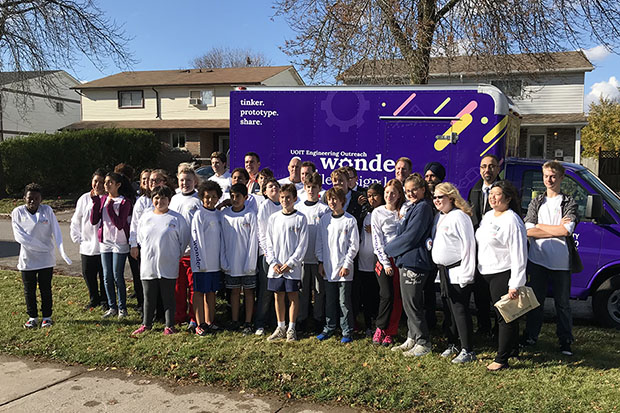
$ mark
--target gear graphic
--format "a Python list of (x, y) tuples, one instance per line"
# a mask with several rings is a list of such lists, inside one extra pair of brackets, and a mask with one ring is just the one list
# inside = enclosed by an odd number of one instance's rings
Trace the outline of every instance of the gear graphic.
[(349, 119), (340, 119), (334, 114), (333, 107), (333, 98), (339, 93), (345, 93), (350, 96), (351, 92), (329, 92), (325, 100), (321, 102), (321, 108), (326, 114), (326, 124), (329, 126), (338, 126), (341, 132), (348, 132), (350, 128), (354, 126), (359, 127), (364, 123), (363, 116), (365, 112), (369, 110), (370, 106), (369, 102), (363, 97), (362, 93), (358, 92), (354, 92), (352, 93), (357, 100), (357, 112)]

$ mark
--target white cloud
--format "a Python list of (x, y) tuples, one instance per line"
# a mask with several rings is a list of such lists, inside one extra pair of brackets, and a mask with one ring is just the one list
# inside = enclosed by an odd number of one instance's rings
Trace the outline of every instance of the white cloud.
[(598, 102), (600, 97), (617, 100), (620, 101), (620, 91), (618, 88), (620, 87), (620, 83), (615, 76), (611, 76), (608, 81), (604, 81), (598, 82), (592, 85), (590, 93), (587, 94), (585, 98), (585, 105), (586, 111), (588, 110), (590, 103)]
[(605, 45), (599, 45), (589, 49), (581, 49), (589, 60), (594, 62), (604, 60), (611, 52)]

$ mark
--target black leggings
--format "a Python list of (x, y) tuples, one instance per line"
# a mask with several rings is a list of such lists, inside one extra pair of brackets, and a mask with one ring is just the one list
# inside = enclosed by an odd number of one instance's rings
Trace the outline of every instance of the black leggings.
[(32, 318), (38, 318), (38, 313), (36, 297), (36, 288), (38, 282), (41, 299), (41, 310), (43, 318), (48, 318), (52, 316), (52, 292), (51, 287), (53, 267), (29, 271), (21, 271), (24, 288), (24, 292), (28, 316)]
[(472, 339), (473, 333), (473, 326), (469, 306), (472, 285), (470, 284), (462, 288), (457, 284), (447, 284), (448, 296), (446, 300), (451, 318), (447, 331), (448, 341), (451, 344), (455, 344), (460, 339), (461, 347), (470, 353), (473, 349)]
[(92, 256), (81, 254), (82, 273), (89, 292), (90, 306), (94, 307), (104, 303), (107, 305), (107, 296), (105, 290), (105, 286), (103, 278), (103, 272), (101, 259), (99, 255)]
[(174, 327), (175, 303), (175, 293), (176, 279), (170, 279), (162, 278), (158, 279), (142, 280), (142, 284), (144, 293), (144, 303), (143, 324), (148, 327), (152, 327), (158, 297), (161, 297), (163, 304), (166, 327)]
[[(507, 324), (498, 309), (494, 307), (498, 325), (498, 352), (494, 361), (501, 364), (507, 364), (510, 356), (514, 351), (518, 351), (518, 342), (519, 330), (518, 319)], [(491, 299), (493, 303), (497, 302), (502, 296), (508, 293), (508, 282), (510, 278), (510, 269), (504, 272), (493, 274), (483, 274), (484, 279), (488, 282), (489, 286)]]
[(375, 273), (373, 272), (358, 271), (354, 276), (360, 280), (360, 303), (361, 311), (364, 316), (366, 329), (370, 329), (372, 326), (372, 319), (376, 318), (377, 316), (379, 301), (379, 285)]

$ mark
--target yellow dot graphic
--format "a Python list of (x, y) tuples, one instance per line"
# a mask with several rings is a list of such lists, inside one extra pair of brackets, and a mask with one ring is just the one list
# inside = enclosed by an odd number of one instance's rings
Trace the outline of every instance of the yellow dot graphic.
[(481, 123), (483, 124), (487, 124), (488, 122), (488, 118), (486, 117), (482, 117), (481, 119)]
[(386, 103), (384, 102), (382, 102), (381, 105), (382, 107), (386, 107)]

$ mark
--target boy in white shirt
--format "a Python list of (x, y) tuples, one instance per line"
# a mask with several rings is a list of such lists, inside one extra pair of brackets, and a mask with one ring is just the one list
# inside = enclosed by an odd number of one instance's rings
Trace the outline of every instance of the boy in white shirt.
[(352, 215), (344, 211), (346, 195), (342, 188), (331, 188), (326, 192), (325, 197), (332, 213), (323, 215), (320, 220), (317, 235), (315, 252), (319, 263), (319, 273), (327, 279), (326, 288), (326, 324), (321, 334), (316, 337), (320, 341), (326, 340), (333, 335), (337, 327), (337, 321), (340, 317), (340, 325), (343, 336), (340, 343), (349, 343), (353, 341), (352, 334), (354, 325), (352, 303), (352, 287), (354, 259), (359, 249), (359, 234), (356, 220)]
[(224, 200), (229, 198), (229, 192), (231, 184), (231, 174), (226, 168), (226, 155), (221, 152), (213, 152), (211, 155), (211, 166), (215, 174), (208, 178), (209, 181), (213, 181), (219, 184), (223, 193), (220, 202)]
[(256, 270), (258, 247), (257, 224), (256, 213), (245, 205), (248, 198), (247, 187), (243, 184), (232, 184), (230, 192), (232, 207), (224, 209), (221, 222), (225, 253), (222, 257), (221, 265), (226, 275), (226, 288), (231, 290), (232, 329), (237, 329), (239, 325), (240, 294), (242, 287), (244, 292), (245, 316), (245, 323), (243, 329), (244, 334), (252, 333), (251, 321), (253, 313), (254, 291), (256, 287)]
[(50, 327), (53, 323), (51, 318), (52, 314), (52, 291), (51, 287), (53, 268), (56, 262), (54, 251), (54, 241), (64, 259), (70, 266), (72, 262), (64, 251), (61, 231), (52, 208), (46, 205), (41, 205), (41, 187), (37, 184), (31, 183), (25, 187), (24, 194), (25, 204), (14, 209), (11, 214), (13, 231), (15, 240), (20, 244), (20, 251), (17, 268), (21, 271), (27, 310), (29, 320), (24, 324), (24, 328), (36, 328), (38, 324), (38, 314), (36, 298), (36, 287), (38, 282), (41, 297), (42, 327)]
[(318, 262), (315, 253), (316, 235), (319, 222), (321, 217), (329, 212), (329, 207), (325, 204), (319, 201), (319, 195), (322, 185), (322, 178), (320, 174), (314, 172), (305, 176), (304, 185), (306, 200), (299, 202), (296, 206), (299, 212), (303, 213), (307, 219), (308, 231), (308, 246), (304, 260), (300, 295), (299, 314), (297, 319), (297, 323), (307, 324), (308, 314), (313, 291), (314, 295), (313, 315), (315, 328), (322, 328), (325, 311), (325, 281), (318, 271)]
[(223, 250), (221, 234), (221, 213), (216, 208), (218, 201), (222, 196), (222, 189), (216, 181), (206, 181), (199, 186), (198, 195), (202, 202), (204, 207), (195, 212), (191, 225), (190, 257), (193, 276), (193, 309), (197, 325), (195, 333), (200, 336), (204, 336), (211, 332), (215, 332), (219, 329), (214, 323), (216, 293), (221, 287), (221, 281), (222, 277), (220, 261), (220, 254)]
[[(265, 240), (265, 258), (269, 266), (268, 279), (268, 290), (274, 292), (275, 298), (275, 307), (278, 326), (268, 340), (273, 341), (286, 338), (287, 341), (297, 341), (295, 322), (297, 317), (299, 301), (298, 296), (302, 271), (302, 261), (305, 255), (308, 244), (307, 221), (303, 214), (295, 210), (295, 202), (297, 198), (297, 192), (294, 184), (285, 184), (280, 191), (280, 203), (282, 207), (281, 212), (275, 213), (269, 217)], [(285, 321), (285, 315), (286, 309), (285, 294), (290, 301), (289, 316), (289, 326), (287, 331)]]

